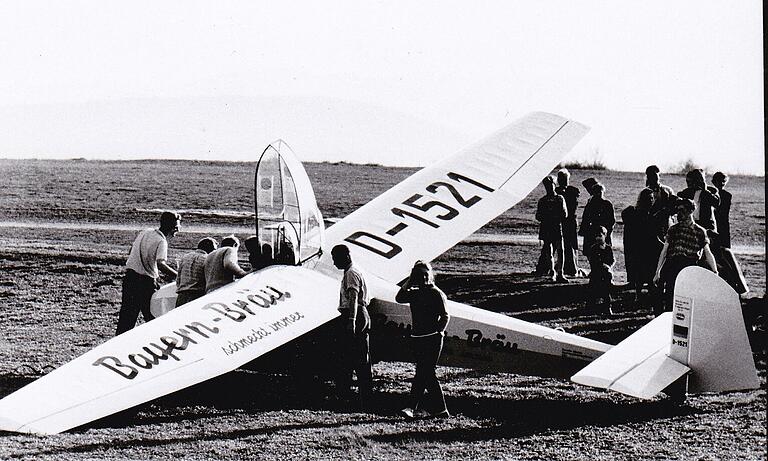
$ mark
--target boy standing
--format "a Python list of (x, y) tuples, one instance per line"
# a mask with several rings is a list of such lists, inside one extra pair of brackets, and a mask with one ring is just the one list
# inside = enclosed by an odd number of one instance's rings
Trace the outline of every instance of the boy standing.
[(607, 309), (607, 314), (614, 315), (611, 306), (612, 268), (615, 261), (612, 248), (610, 244), (606, 243), (607, 231), (604, 226), (599, 226), (595, 229), (594, 240), (589, 249), (588, 258), (590, 265), (590, 270), (588, 286), (590, 302), (595, 306), (599, 306), (599, 302), (604, 302)]

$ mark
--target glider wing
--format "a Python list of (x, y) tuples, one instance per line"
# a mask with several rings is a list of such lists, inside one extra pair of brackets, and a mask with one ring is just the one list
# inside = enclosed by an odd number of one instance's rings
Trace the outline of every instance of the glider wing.
[(235, 369), (338, 316), (338, 282), (313, 271), (298, 267), (276, 266), (247, 276), (236, 282), (169, 312), (165, 315), (109, 340), (72, 361), (0, 400), (0, 430), (46, 434), (53, 434), (78, 426), (209, 379)]
[[(450, 158), (420, 171), (327, 229), (326, 240), (331, 245), (345, 243), (350, 247), (354, 262), (369, 272), (395, 284), (404, 278), (415, 260), (432, 260), (526, 197), (588, 131), (585, 126), (556, 115), (538, 112), (530, 114), (481, 141), (464, 149)], [(326, 252), (320, 265), (330, 270), (330, 255)]]

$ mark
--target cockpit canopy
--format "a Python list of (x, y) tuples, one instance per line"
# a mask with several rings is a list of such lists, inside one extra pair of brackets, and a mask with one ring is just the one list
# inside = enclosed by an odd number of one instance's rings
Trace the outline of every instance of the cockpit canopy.
[(324, 223), (316, 202), (314, 191), (304, 168), (288, 145), (283, 140), (278, 140), (268, 146), (261, 155), (256, 167), (254, 187), (257, 235), (262, 257), (279, 264), (314, 266), (319, 259), (324, 241)]

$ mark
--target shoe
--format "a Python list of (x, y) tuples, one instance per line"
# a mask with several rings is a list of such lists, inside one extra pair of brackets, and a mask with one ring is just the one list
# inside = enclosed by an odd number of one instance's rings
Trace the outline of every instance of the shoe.
[(409, 419), (413, 419), (415, 418), (415, 414), (413, 409), (411, 408), (404, 408), (400, 410), (400, 414), (404, 416), (405, 418)]
[(554, 278), (555, 283), (556, 282), (563, 283), (569, 283), (569, 281), (566, 277), (561, 275)]
[(434, 413), (430, 413), (430, 417), (435, 418), (449, 418), (452, 416), (451, 415), (447, 409)]
[(608, 310), (608, 314), (611, 316), (618, 316), (619, 314), (611, 307), (609, 307)]

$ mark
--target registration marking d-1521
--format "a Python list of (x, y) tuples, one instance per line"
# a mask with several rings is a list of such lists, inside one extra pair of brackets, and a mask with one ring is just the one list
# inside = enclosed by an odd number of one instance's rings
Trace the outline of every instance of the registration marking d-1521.
[[(446, 174), (447, 180), (441, 180), (430, 183), (423, 189), (430, 194), (435, 194), (441, 189), (447, 190), (455, 203), (449, 205), (432, 195), (427, 196), (421, 193), (416, 193), (402, 201), (401, 206), (395, 207), (390, 210), (393, 215), (402, 219), (385, 232), (387, 236), (394, 237), (412, 225), (422, 225), (434, 230), (441, 227), (440, 221), (450, 221), (460, 215), (462, 209), (468, 209), (484, 199), (482, 195), (470, 195), (459, 191), (455, 184), (468, 184), (485, 193), (493, 193), (494, 189), (474, 179), (455, 172), (450, 172)], [(344, 239), (348, 243), (355, 245), (379, 256), (390, 259), (402, 252), (402, 247), (394, 240), (366, 231), (356, 231)], [(428, 212), (437, 213), (425, 217)]]

